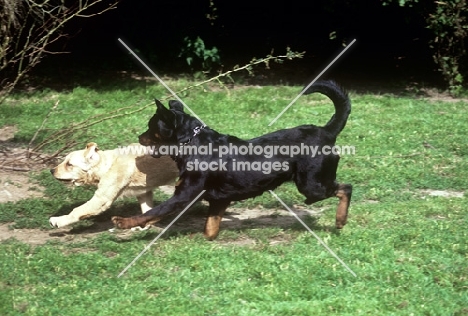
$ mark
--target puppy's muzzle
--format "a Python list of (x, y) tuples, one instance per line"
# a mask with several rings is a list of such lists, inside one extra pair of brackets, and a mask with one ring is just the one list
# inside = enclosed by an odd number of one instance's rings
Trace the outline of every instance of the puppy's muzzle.
[(75, 184), (75, 180), (71, 179), (62, 179), (57, 177), (56, 174), (56, 168), (52, 168), (54, 169), (50, 169), (50, 171), (52, 175), (55, 179), (65, 183), (70, 183)]

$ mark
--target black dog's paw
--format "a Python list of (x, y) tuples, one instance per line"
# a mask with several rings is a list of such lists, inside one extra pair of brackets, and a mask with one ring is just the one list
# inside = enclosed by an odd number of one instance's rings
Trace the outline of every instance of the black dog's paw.
[(139, 225), (132, 225), (134, 224), (132, 218), (124, 218), (119, 216), (115, 216), (111, 219), (115, 226), (120, 229), (129, 229)]

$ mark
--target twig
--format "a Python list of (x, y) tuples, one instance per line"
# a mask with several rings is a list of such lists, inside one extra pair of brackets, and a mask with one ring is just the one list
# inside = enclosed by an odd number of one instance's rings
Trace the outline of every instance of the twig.
[(15, 171), (19, 171), (26, 172), (31, 171), (31, 168), (27, 168), (15, 167), (0, 165), (0, 169)]
[(296, 53), (298, 52), (291, 52), (289, 49), (286, 55), (275, 56), (269, 55), (267, 57), (257, 60), (253, 60), (248, 64), (220, 74), (216, 76), (194, 85), (185, 88), (181, 90), (176, 92), (178, 94), (182, 93), (186, 91), (205, 84), (215, 80), (219, 80), (221, 78), (226, 77), (230, 77), (231, 74), (239, 71), (246, 70), (250, 73), (252, 67), (259, 64), (264, 63), (268, 66), (269, 61), (272, 60), (278, 62), (281, 60), (285, 59), (302, 58), (306, 52)]
[[(36, 138), (38, 134), (43, 128), (46, 122), (52, 113), (54, 111), (55, 111), (59, 103), (59, 101), (58, 99), (52, 108), (51, 108), (47, 114), (42, 122), (41, 126), (36, 131), (29, 143), (27, 148), (28, 152), (32, 144)], [(28, 154), (27, 153), (29, 159), (29, 152)]]

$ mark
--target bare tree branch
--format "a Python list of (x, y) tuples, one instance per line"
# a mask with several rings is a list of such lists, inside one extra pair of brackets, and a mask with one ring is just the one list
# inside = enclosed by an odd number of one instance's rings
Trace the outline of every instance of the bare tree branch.
[[(48, 0), (0, 0), (0, 75), (5, 78), (1, 83), (3, 87), (0, 91), (0, 104), (4, 99), (24, 77), (29, 71), (40, 63), (45, 54), (58, 53), (62, 52), (51, 52), (47, 48), (50, 44), (64, 37), (63, 28), (70, 20), (78, 18), (87, 18), (102, 14), (115, 8), (119, 0), (84, 0), (67, 3)], [(106, 7), (98, 9), (98, 6), (108, 3)]]

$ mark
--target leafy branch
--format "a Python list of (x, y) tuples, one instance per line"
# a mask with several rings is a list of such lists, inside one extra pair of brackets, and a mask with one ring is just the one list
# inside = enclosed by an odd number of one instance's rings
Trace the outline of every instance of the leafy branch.
[[(52, 157), (55, 157), (65, 150), (66, 150), (77, 144), (76, 139), (80, 136), (90, 127), (103, 122), (121, 117), (135, 114), (142, 111), (151, 106), (154, 106), (154, 103), (149, 103), (135, 108), (135, 105), (125, 106), (109, 112), (91, 116), (82, 121), (73, 124), (55, 131), (45, 139), (30, 149), (33, 152), (39, 152), (44, 150), (51, 144), (63, 143), (64, 145), (52, 154)], [(275, 56), (271, 54), (259, 59), (254, 58), (247, 64), (241, 67), (235, 67), (231, 70), (226, 72), (220, 73), (216, 76), (193, 85), (188, 86), (176, 92), (176, 94), (180, 94), (192, 89), (202, 86), (214, 81), (222, 84), (221, 78), (230, 78), (233, 73), (242, 71), (246, 71), (250, 74), (253, 74), (253, 67), (263, 64), (268, 68), (271, 62), (281, 63), (285, 60), (290, 60), (303, 57), (306, 52), (293, 52), (288, 48), (286, 54)], [(38, 133), (44, 131), (45, 121), (57, 107), (57, 102), (46, 116), (43, 123), (30, 142), (30, 147)], [(164, 101), (172, 97), (171, 93), (160, 99)]]
[(221, 79), (226, 77), (232, 80), (231, 75), (236, 72), (239, 72), (245, 70), (251, 75), (253, 74), (253, 67), (260, 64), (264, 64), (268, 70), (270, 62), (282, 63), (285, 59), (287, 60), (291, 60), (295, 58), (302, 58), (306, 52), (294, 52), (288, 47), (285, 55), (274, 56), (271, 54), (263, 58), (258, 59), (254, 58), (247, 64), (241, 67), (235, 66), (232, 70), (222, 73), (220, 73), (216, 76), (205, 80), (201, 82), (191, 86), (189, 86), (177, 92), (179, 94), (191, 89), (201, 86), (211, 82), (216, 81), (222, 84)]

